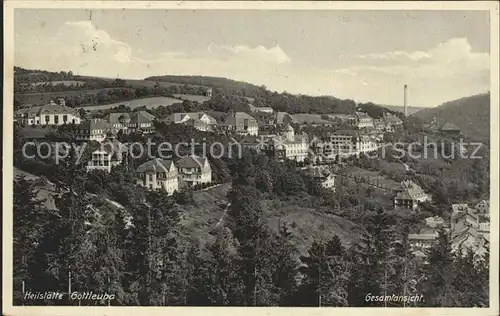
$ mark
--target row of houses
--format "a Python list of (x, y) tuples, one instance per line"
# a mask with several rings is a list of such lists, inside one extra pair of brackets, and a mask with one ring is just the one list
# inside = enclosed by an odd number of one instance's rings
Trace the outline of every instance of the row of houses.
[[(109, 125), (103, 129), (119, 131), (126, 133), (141, 131), (148, 133), (153, 132), (153, 122), (156, 118), (146, 111), (140, 111), (129, 113), (111, 113), (101, 121), (91, 120), (82, 120), (76, 110), (65, 105), (64, 99), (59, 99), (43, 106), (35, 106), (19, 109), (15, 114), (15, 120), (24, 125), (56, 125), (73, 124), (77, 125), (85, 123), (82, 129), (90, 132), (79, 132), (80, 138), (84, 140), (88, 138), (102, 139), (101, 131), (105, 125)], [(291, 115), (285, 112), (274, 112), (264, 123), (268, 126), (282, 127), (288, 125), (302, 124), (317, 125), (334, 125), (336, 119), (346, 123), (354, 128), (371, 131), (371, 133), (393, 131), (395, 127), (399, 126), (403, 123), (397, 116), (385, 113), (381, 119), (375, 120), (363, 112), (356, 112), (352, 115), (340, 114), (325, 115), (330, 119), (326, 120), (317, 115), (309, 114), (297, 114)], [(215, 131), (218, 126), (221, 131), (230, 132), (239, 135), (259, 135), (259, 125), (256, 119), (247, 113), (243, 112), (235, 112), (227, 114), (220, 123), (206, 112), (192, 112), (190, 113), (175, 113), (163, 120), (167, 123), (184, 124), (192, 126), (201, 131)], [(89, 130), (96, 130), (93, 134)]]
[(453, 204), (451, 217), (448, 224), (439, 216), (426, 218), (425, 227), (421, 228), (419, 232), (408, 235), (408, 239), (413, 251), (416, 256), (422, 257), (426, 256), (425, 252), (437, 242), (439, 234), (439, 230), (442, 229), (448, 234), (452, 251), (458, 254), (464, 255), (468, 252), (472, 252), (474, 255), (481, 256), (485, 254), (489, 250), (490, 238), (490, 217), (489, 212), (490, 206), (488, 201), (483, 200), (472, 207), (467, 204)]
[(137, 178), (137, 184), (152, 190), (162, 189), (170, 195), (177, 191), (183, 187), (191, 187), (212, 182), (212, 172), (208, 158), (191, 155), (180, 159), (175, 163), (171, 160), (156, 158), (150, 160), (142, 164), (136, 169)]
[[(212, 172), (210, 164), (206, 158), (193, 155), (183, 157), (174, 163), (172, 160), (168, 160), (157, 158), (151, 159), (138, 166), (135, 171), (138, 184), (152, 190), (161, 189), (171, 194), (183, 187), (191, 187), (212, 182)], [(100, 147), (91, 153), (91, 158), (87, 165), (87, 172), (95, 170), (99, 170), (107, 172), (111, 172), (112, 168), (120, 165), (128, 163), (128, 147), (114, 139), (102, 143)]]

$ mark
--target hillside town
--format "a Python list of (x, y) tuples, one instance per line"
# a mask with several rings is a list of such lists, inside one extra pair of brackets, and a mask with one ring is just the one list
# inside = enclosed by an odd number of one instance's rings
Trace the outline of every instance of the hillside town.
[[(269, 107), (257, 107), (248, 102), (248, 112), (230, 112), (215, 119), (208, 111), (174, 113), (164, 118), (158, 118), (146, 110), (127, 112), (114, 112), (94, 117), (91, 108), (85, 112), (85, 118), (81, 117), (79, 111), (67, 106), (63, 97), (38, 106), (22, 105), (15, 113), (14, 121), (22, 127), (23, 138), (40, 142), (46, 140), (44, 136), (37, 137), (37, 131), (49, 127), (65, 127), (73, 139), (81, 144), (93, 142), (102, 144), (92, 152), (86, 167), (87, 172), (101, 170), (110, 173), (114, 167), (128, 165), (130, 152), (126, 144), (119, 142), (117, 135), (154, 135), (156, 124), (161, 123), (176, 125), (180, 124), (204, 133), (228, 135), (233, 143), (280, 161), (294, 161), (304, 174), (317, 180), (321, 186), (333, 192), (340, 184), (335, 180), (344, 159), (351, 157), (359, 158), (364, 155), (376, 152), (383, 147), (391, 144), (385, 136), (404, 130), (403, 119), (385, 110), (380, 118), (372, 118), (365, 112), (357, 111), (352, 114), (327, 114), (323, 115), (297, 114), (275, 111)], [(407, 236), (416, 255), (425, 257), (424, 251), (437, 241), (439, 229), (444, 228), (451, 238), (452, 250), (463, 254), (470, 250), (481, 255), (489, 248), (489, 202), (483, 200), (472, 208), (467, 206), (467, 201), (452, 205), (451, 217), (445, 221), (439, 216), (424, 218), (425, 227)], [(161, 190), (170, 195), (188, 188), (201, 189), (216, 185), (212, 180), (212, 169), (208, 158), (191, 154), (176, 161), (153, 157), (134, 168), (137, 184), (151, 190)], [(418, 213), (423, 203), (431, 201), (432, 192), (426, 192), (412, 180), (402, 180), (392, 192), (392, 202), (394, 210), (406, 210)], [(433, 133), (446, 136), (460, 136), (460, 129), (450, 122), (438, 123), (435, 118), (423, 126)], [(310, 128), (332, 128), (329, 132), (309, 134), (303, 130)], [(266, 113), (266, 118), (260, 121), (251, 115), (257, 112)], [(212, 97), (212, 89), (206, 89), (205, 96)]]
[(121, 307), (155, 307), (154, 311), (167, 311), (163, 307), (195, 307), (199, 313), (211, 312), (205, 307), (257, 308), (248, 313), (272, 314), (284, 307), (299, 314), (317, 307), (340, 315), (351, 307), (400, 314), (402, 308), (438, 308), (446, 314), (458, 313), (458, 308), (472, 308), (484, 314), (497, 315), (495, 272), (490, 266), (498, 252), (495, 219), (498, 200), (493, 193), (498, 167), (497, 147), (498, 125), (493, 120), (498, 101), (492, 87), (491, 27), (498, 24), (498, 7), (489, 3), (464, 3), (459, 11), (420, 3), (412, 10), (406, 5), (389, 10), (366, 10), (366, 4), (353, 2), (347, 11), (332, 3), (279, 3), (231, 3), (161, 2), (85, 3), (77, 6), (60, 1), (47, 8), (27, 2), (6, 1), (5, 25), (10, 26), (11, 48), (6, 50), (5, 86), (4, 111), (4, 149), (14, 148), (4, 161), (4, 256), (5, 315), (28, 313), (34, 307), (69, 311), (93, 308), (92, 313), (111, 315)]

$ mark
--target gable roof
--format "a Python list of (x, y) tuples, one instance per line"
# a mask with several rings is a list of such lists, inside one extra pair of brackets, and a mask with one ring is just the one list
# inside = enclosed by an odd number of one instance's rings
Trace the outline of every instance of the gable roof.
[(239, 125), (245, 122), (245, 120), (248, 124), (253, 125), (257, 125), (257, 121), (255, 118), (244, 112), (234, 112), (236, 113), (230, 114), (226, 117), (225, 124), (230, 126)]
[(155, 116), (146, 111), (139, 111), (130, 113), (124, 112), (111, 113), (105, 118), (111, 125), (120, 124), (126, 124), (131, 123), (136, 124), (147, 123), (151, 123), (155, 118)]
[(159, 158), (154, 158), (140, 165), (136, 170), (136, 172), (140, 173), (159, 172), (163, 172), (168, 173), (172, 165), (172, 161)]
[(177, 166), (180, 168), (203, 168), (203, 167), (207, 161), (206, 162), (206, 158), (197, 156), (196, 155), (192, 155), (190, 156), (184, 157), (177, 161)]
[(151, 123), (155, 118), (155, 116), (146, 111), (145, 111), (141, 110), (143, 111), (132, 112), (131, 116), (131, 120), (132, 122), (137, 124), (146, 123)]
[(442, 131), (460, 131), (460, 130), (457, 126), (450, 122), (447, 122), (443, 124), (440, 129)]
[(410, 199), (415, 200), (424, 195), (425, 195), (425, 192), (421, 189), (422, 188), (413, 182), (413, 181), (410, 180), (406, 181), (402, 181), (401, 184), (403, 191), (399, 192), (396, 196), (396, 199)]
[(87, 120), (82, 123), (81, 126), (83, 129), (94, 130), (105, 130), (109, 128), (109, 123), (106, 121), (102, 119), (89, 119), (91, 120)]
[(27, 108), (22, 108), (16, 111), (15, 116), (22, 116), (26, 114), (29, 117), (33, 117), (41, 115), (56, 114), (70, 114), (76, 116), (78, 112), (76, 109), (63, 105), (58, 104), (52, 101), (50, 103), (42, 106), (34, 106)]
[(216, 119), (205, 112), (186, 112), (182, 113), (175, 113), (171, 115), (164, 120), (166, 122), (178, 123), (186, 119), (187, 116), (188, 120), (192, 119), (199, 120), (205, 116), (209, 121), (209, 124), (217, 124), (217, 123)]

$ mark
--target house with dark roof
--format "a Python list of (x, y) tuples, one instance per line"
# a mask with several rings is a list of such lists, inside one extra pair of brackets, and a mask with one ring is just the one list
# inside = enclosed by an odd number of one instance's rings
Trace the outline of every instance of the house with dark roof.
[(177, 167), (179, 171), (179, 174), (184, 183), (189, 187), (201, 184), (208, 183), (212, 182), (212, 172), (210, 164), (206, 157), (200, 157), (195, 155), (191, 155), (182, 158), (176, 162)]
[(286, 112), (275, 112), (273, 116), (272, 125), (281, 126), (297, 124), (300, 123), (293, 116)]
[(178, 170), (173, 161), (158, 158), (154, 158), (140, 165), (136, 170), (137, 180), (137, 184), (152, 190), (160, 189), (166, 191), (170, 195), (179, 190)]
[(145, 133), (152, 133), (154, 130), (154, 124), (155, 116), (146, 111), (135, 111), (137, 112), (125, 113), (110, 113), (105, 119), (109, 124), (111, 129), (115, 131), (120, 131), (125, 134), (140, 132)]
[(127, 147), (121, 143), (117, 140), (113, 139), (113, 140), (104, 141), (100, 146), (91, 153), (91, 159), (88, 163), (86, 168), (88, 172), (94, 170), (101, 170), (105, 171), (109, 173), (113, 167), (120, 165), (122, 162), (126, 161), (127, 153)]
[(21, 108), (15, 112), (15, 120), (21, 124), (26, 125), (53, 125), (76, 124), (80, 124), (81, 120), (77, 110), (69, 107), (65, 105), (64, 100), (60, 100), (59, 103), (52, 101), (48, 104), (43, 106), (36, 106)]
[(454, 124), (450, 122), (445, 122), (439, 129), (440, 133), (444, 134), (445, 135), (459, 135), (461, 134), (461, 130)]
[(234, 132), (240, 135), (258, 135), (259, 128), (257, 120), (248, 114), (244, 112), (236, 112), (229, 114), (226, 118), (224, 122), (224, 127), (227, 131)]
[(318, 166), (314, 167), (315, 166), (309, 166), (304, 172), (305, 175), (311, 177), (315, 179), (319, 182), (322, 187), (330, 189), (334, 191), (335, 191), (335, 177), (333, 173), (327, 168)]
[(422, 190), (422, 188), (410, 180), (405, 180), (401, 182), (401, 187), (398, 192), (394, 198), (393, 202), (395, 209), (404, 208), (412, 210), (417, 210), (420, 203), (430, 200), (429, 196)]
[(101, 142), (105, 140), (110, 130), (110, 124), (106, 120), (94, 118), (95, 119), (86, 120), (84, 121), (74, 129), (73, 135), (76, 140), (83, 141), (94, 141)]
[(363, 112), (355, 112), (355, 115), (357, 123), (357, 127), (360, 129), (369, 127), (373, 128), (374, 126), (373, 118), (368, 115), (367, 113)]

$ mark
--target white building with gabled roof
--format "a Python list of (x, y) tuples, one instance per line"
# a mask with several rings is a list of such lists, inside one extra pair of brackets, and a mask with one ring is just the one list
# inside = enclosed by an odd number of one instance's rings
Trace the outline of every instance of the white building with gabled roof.
[(127, 149), (125, 145), (114, 139), (100, 144), (99, 148), (95, 149), (91, 154), (91, 159), (88, 163), (86, 168), (88, 172), (95, 170), (101, 170), (105, 171), (109, 173), (113, 167), (117, 166), (121, 164), (126, 161)]
[(162, 189), (170, 195), (179, 190), (178, 169), (172, 161), (158, 158), (154, 158), (142, 164), (136, 169), (137, 179), (137, 184), (152, 190)]
[(210, 164), (207, 158), (194, 155), (190, 155), (182, 158), (178, 161), (176, 163), (181, 179), (190, 187), (201, 184), (208, 183), (212, 182), (212, 172)]
[(42, 106), (34, 106), (20, 109), (15, 112), (15, 118), (17, 122), (27, 125), (53, 125), (76, 124), (80, 124), (81, 120), (77, 110), (66, 106), (63, 99), (59, 101), (59, 104), (51, 100), (49, 104)]

